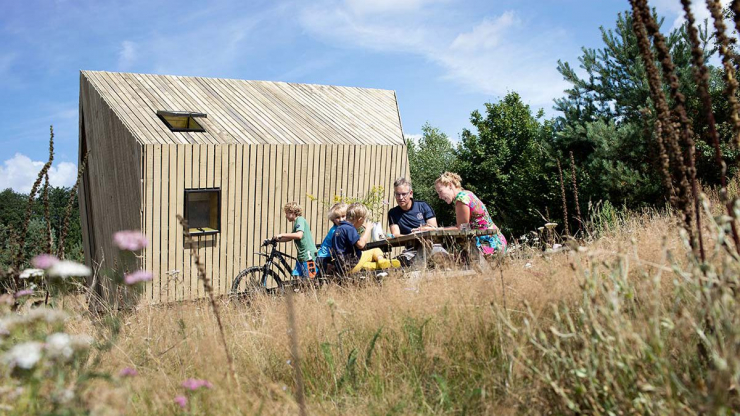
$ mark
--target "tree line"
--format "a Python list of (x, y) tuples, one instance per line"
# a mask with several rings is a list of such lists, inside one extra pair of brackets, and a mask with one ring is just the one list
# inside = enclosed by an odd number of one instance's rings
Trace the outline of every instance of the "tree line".
[[(469, 118), (473, 128), (463, 130), (456, 142), (428, 123), (423, 126), (419, 141), (408, 140), (410, 167), (416, 197), (430, 202), (442, 221), (449, 224), (453, 221), (453, 210), (438, 200), (433, 188), (433, 180), (445, 170), (454, 170), (462, 175), (465, 187), (475, 192), (486, 204), (495, 221), (507, 235), (518, 236), (550, 222), (557, 222), (562, 233), (570, 223), (570, 234), (576, 232), (581, 224), (580, 211), (587, 215), (589, 207), (602, 201), (631, 209), (666, 206), (668, 198), (662, 184), (655, 125), (657, 116), (651, 100), (646, 71), (632, 27), (632, 13), (618, 13), (615, 27), (601, 30), (603, 46), (597, 49), (583, 48), (578, 64), (582, 70), (576, 71), (570, 63), (559, 61), (557, 69), (570, 85), (562, 97), (555, 100), (554, 107), (561, 114), (547, 120), (542, 110), (534, 112), (515, 91), (494, 103), (486, 103), (483, 111), (474, 110)], [(708, 124), (701, 110), (701, 103), (691, 71), (691, 46), (685, 25), (670, 32), (666, 38), (672, 60), (676, 67), (680, 91), (686, 98), (687, 112), (695, 132), (697, 177), (704, 186), (718, 186), (721, 173), (714, 161), (714, 150), (707, 134)], [(710, 94), (721, 147), (729, 178), (736, 176), (738, 151), (732, 144), (732, 109), (724, 97), (723, 66), (708, 65)], [(716, 55), (718, 47), (705, 22), (700, 27), (699, 35), (705, 60)], [(737, 58), (733, 67), (740, 67)]]

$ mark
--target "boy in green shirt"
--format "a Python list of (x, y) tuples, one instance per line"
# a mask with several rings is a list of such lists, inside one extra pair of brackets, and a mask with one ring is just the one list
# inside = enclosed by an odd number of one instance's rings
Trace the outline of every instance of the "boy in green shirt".
[(303, 278), (313, 278), (316, 274), (316, 267), (314, 261), (316, 257), (317, 249), (307, 220), (302, 216), (303, 211), (300, 205), (296, 202), (289, 202), (284, 207), (285, 217), (289, 221), (294, 223), (293, 228), (291, 233), (279, 234), (274, 237), (275, 241), (282, 242), (293, 240), (295, 244), (297, 252), (297, 260), (296, 265), (292, 273), (293, 276), (299, 276)]

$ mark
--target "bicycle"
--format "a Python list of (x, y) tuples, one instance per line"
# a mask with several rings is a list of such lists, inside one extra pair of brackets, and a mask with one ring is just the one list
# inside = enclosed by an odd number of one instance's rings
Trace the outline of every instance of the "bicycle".
[[(233, 282), (230, 295), (241, 296), (249, 295), (261, 291), (269, 292), (277, 290), (282, 291), (287, 283), (292, 283), (293, 279), (291, 273), (293, 268), (287, 263), (286, 258), (296, 261), (296, 258), (278, 250), (276, 246), (278, 242), (274, 239), (266, 239), (261, 245), (261, 249), (265, 247), (271, 247), (269, 255), (261, 252), (254, 253), (267, 258), (266, 262), (259, 266), (253, 266), (243, 270), (236, 276)], [(277, 286), (274, 288), (267, 288), (268, 278), (272, 278)]]

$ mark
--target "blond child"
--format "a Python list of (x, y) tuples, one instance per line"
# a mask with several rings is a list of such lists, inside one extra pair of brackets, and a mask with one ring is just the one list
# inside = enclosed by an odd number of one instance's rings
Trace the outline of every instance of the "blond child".
[(274, 237), (277, 242), (294, 241), (297, 252), (297, 259), (295, 267), (291, 274), (294, 276), (299, 276), (303, 278), (315, 277), (316, 271), (314, 260), (316, 257), (317, 249), (307, 220), (302, 216), (303, 211), (300, 205), (296, 202), (289, 202), (284, 207), (285, 218), (290, 222), (294, 223), (293, 228), (291, 233), (279, 234)]
[(340, 202), (331, 206), (327, 215), (329, 220), (334, 224), (325, 237), (317, 254), (317, 263), (322, 274), (326, 272), (332, 257), (331, 249), (333, 237), (339, 224), (346, 219), (348, 204)]
[[(382, 268), (388, 268), (391, 264), (390, 260), (385, 259), (381, 250), (377, 248), (369, 250), (362, 251), (370, 239), (373, 224), (367, 220), (368, 212), (367, 208), (361, 203), (352, 203), (347, 209), (346, 220), (342, 221), (338, 224), (333, 237), (331, 249), (338, 269), (343, 273), (354, 273), (361, 270), (363, 264), (374, 260)], [(357, 231), (364, 226), (362, 235)]]

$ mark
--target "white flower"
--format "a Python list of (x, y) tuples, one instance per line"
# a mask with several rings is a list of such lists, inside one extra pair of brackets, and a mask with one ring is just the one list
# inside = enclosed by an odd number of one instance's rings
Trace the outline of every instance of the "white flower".
[(71, 358), (74, 352), (71, 343), (71, 337), (65, 333), (55, 333), (48, 336), (46, 340), (46, 350), (49, 357), (67, 359)]
[(28, 342), (16, 345), (7, 352), (3, 357), (4, 362), (11, 367), (19, 367), (25, 369), (31, 369), (41, 359), (42, 343), (33, 341), (35, 342)]
[(546, 228), (551, 229), (557, 227), (558, 224), (557, 223), (549, 222), (545, 224), (545, 226)]
[(19, 278), (24, 279), (28, 279), (32, 277), (38, 277), (43, 276), (44, 271), (42, 269), (32, 268), (28, 268), (30, 269), (26, 269), (20, 274)]
[(67, 278), (70, 277), (86, 277), (91, 275), (91, 270), (87, 266), (71, 261), (64, 260), (66, 261), (61, 261), (53, 265), (48, 271), (49, 275), (55, 277)]

